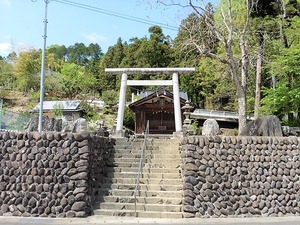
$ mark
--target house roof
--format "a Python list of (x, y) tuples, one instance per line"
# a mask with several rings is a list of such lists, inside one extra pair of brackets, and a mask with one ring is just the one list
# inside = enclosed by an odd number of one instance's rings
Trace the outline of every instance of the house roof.
[[(212, 110), (200, 109), (195, 109), (194, 112), (191, 113), (191, 118), (207, 120), (205, 119), (214, 119), (218, 121), (220, 121), (233, 122), (238, 123), (239, 114), (235, 112), (229, 111)], [(251, 116), (247, 116), (247, 120), (253, 120), (255, 119)]]
[[(146, 90), (140, 93), (140, 99), (144, 98), (154, 93), (160, 93), (165, 92), (172, 93), (172, 92), (165, 90), (162, 89), (159, 91)], [(187, 101), (188, 100), (188, 96), (186, 91), (180, 91), (179, 93), (179, 97)]]
[[(81, 102), (80, 100), (74, 100), (70, 101), (44, 101), (43, 104), (43, 111), (49, 111), (57, 109), (61, 109), (63, 111), (76, 111), (80, 110), (79, 107), (79, 106)], [(33, 109), (33, 111), (39, 111), (40, 109), (40, 103), (38, 103)]]
[[(144, 92), (142, 93), (144, 94), (140, 95), (140, 99), (130, 104), (129, 103), (129, 108), (132, 109), (133, 109), (137, 106), (143, 105), (144, 104), (151, 100), (152, 102), (153, 100), (154, 99), (163, 97), (170, 100), (171, 102), (173, 99), (173, 93), (167, 90), (164, 90), (162, 89), (158, 91), (152, 91)], [(180, 95), (180, 101), (183, 105), (187, 100), (187, 94), (184, 94)], [(187, 92), (183, 92), (181, 93), (185, 93)], [(186, 98), (183, 98), (184, 96)], [(181, 97), (182, 95), (183, 97)]]

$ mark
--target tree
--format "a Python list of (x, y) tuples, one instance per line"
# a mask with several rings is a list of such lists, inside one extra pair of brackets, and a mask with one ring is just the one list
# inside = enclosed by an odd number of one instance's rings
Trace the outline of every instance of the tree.
[(56, 45), (52, 45), (47, 48), (46, 56), (47, 55), (46, 59), (47, 61), (47, 67), (52, 71), (60, 73), (63, 65), (66, 61), (67, 57), (67, 49), (63, 44), (62, 46)]
[[(192, 29), (186, 31), (190, 34), (189, 35), (182, 44), (188, 48), (192, 46), (192, 47), (196, 48), (200, 55), (211, 58), (220, 62), (227, 66), (236, 89), (238, 103), (239, 123), (239, 133), (245, 127), (246, 123), (247, 102), (246, 101), (247, 79), (249, 70), (249, 52), (247, 42), (247, 38), (250, 16), (254, 5), (254, 1), (250, 0), (241, 1), (221, 0), (214, 11), (212, 5), (208, 3), (207, 7), (195, 4), (199, 1), (188, 0), (184, 6), (181, 0), (176, 4), (186, 7), (190, 7), (199, 18), (202, 23), (195, 23)], [(167, 0), (162, 0), (158, 2), (166, 5)], [(220, 49), (216, 53), (214, 45), (217, 45)], [(170, 4), (175, 4), (172, 0)]]
[(106, 69), (104, 68), (116, 68), (120, 67), (122, 61), (125, 56), (125, 52), (126, 44), (123, 43), (121, 38), (118, 38), (117, 43), (113, 46), (109, 47), (107, 52), (103, 57), (100, 62), (100, 69), (99, 74), (100, 72), (99, 82), (100, 86), (99, 88), (102, 94), (107, 90), (116, 90), (117, 86), (116, 81), (116, 76), (106, 74), (104, 70)]
[(16, 60), (15, 62), (14, 73), (16, 77), (17, 88), (22, 91), (26, 93), (32, 90), (36, 91), (39, 90), (39, 80), (41, 65), (41, 50), (31, 49), (30, 51), (24, 52), (20, 52), (19, 56)]
[[(294, 91), (298, 89), (297, 85), (299, 77), (296, 72), (297, 70), (293, 64), (296, 58), (295, 53), (298, 54), (295, 48), (299, 47), (300, 39), (299, 33), (300, 21), (299, 17), (300, 13), (300, 6), (299, 1), (289, 0), (280, 0), (276, 1), (274, 0), (272, 6), (272, 10), (267, 11), (270, 15), (264, 17), (265, 21), (272, 25), (264, 26), (266, 32), (270, 37), (266, 46), (269, 48), (268, 51), (269, 64), (265, 66), (264, 70), (269, 74), (269, 82), (265, 82), (263, 94), (264, 94), (262, 101), (262, 113), (273, 113), (277, 115), (282, 119), (284, 115), (288, 115), (288, 120), (290, 124), (294, 123), (294, 115), (298, 113), (295, 101), (297, 101), (297, 96)], [(260, 20), (260, 24), (267, 24), (261, 22)]]
[(64, 95), (68, 98), (70, 99), (74, 99), (78, 94), (85, 94), (89, 93), (91, 89), (94, 85), (96, 83), (96, 79), (90, 74), (86, 72), (84, 67), (79, 65), (77, 65), (74, 63), (65, 63), (62, 69), (61, 80), (62, 87)]
[(289, 46), (289, 42), (287, 34), (287, 30), (289, 22), (292, 16), (296, 14), (297, 10), (294, 9), (297, 8), (297, 1), (291, 0), (284, 1), (280, 0), (258, 0), (253, 11), (251, 15), (252, 19), (252, 26), (256, 35), (257, 43), (256, 78), (256, 88), (255, 107), (254, 114), (257, 118), (259, 114), (261, 95), (262, 72), (263, 70), (263, 62), (265, 62), (272, 57), (272, 54), (277, 54), (276, 51), (269, 55), (264, 57), (265, 51), (265, 46), (270, 46), (270, 42), (276, 45), (277, 40), (281, 40), (281, 44), (286, 48), (290, 47)]
[(1, 87), (3, 91), (4, 89), (9, 90), (13, 89), (15, 85), (15, 77), (13, 73), (13, 67), (12, 63), (8, 62), (2, 58), (2, 60), (0, 60), (0, 87)]
[[(281, 54), (275, 57), (270, 67), (270, 74), (274, 77), (276, 77), (276, 87), (274, 88), (265, 89), (265, 95), (266, 95), (262, 101), (263, 106), (263, 110), (267, 113), (271, 113), (276, 115), (280, 118), (282, 118), (286, 115), (291, 114), (298, 114), (298, 119), (299, 121), (300, 89), (300, 71), (299, 67), (300, 57), (300, 43), (293, 45), (289, 48), (284, 48), (281, 52)], [(289, 118), (289, 123), (294, 123), (294, 119)]]
[(135, 57), (138, 61), (136, 62), (138, 67), (143, 66), (141, 65), (148, 67), (165, 67), (169, 66), (170, 62), (172, 61), (171, 48), (171, 42), (169, 38), (163, 34), (163, 31), (161, 27), (157, 26), (153, 26), (148, 29), (150, 35), (150, 39), (144, 39), (135, 55)]
[(67, 59), (68, 49), (63, 45), (59, 46), (61, 45), (54, 44), (56, 45), (52, 45), (47, 48), (47, 53), (50, 54), (54, 54), (54, 58), (58, 60), (61, 60), (66, 61)]
[[(234, 104), (231, 102), (235, 100), (235, 96), (232, 84), (228, 77), (223, 75), (227, 72), (222, 64), (217, 61), (207, 57), (203, 57), (196, 48), (192, 45), (187, 46), (183, 44), (190, 36), (192, 31), (194, 36), (200, 35), (199, 30), (205, 30), (206, 25), (197, 15), (196, 13), (191, 13), (188, 17), (181, 22), (179, 32), (176, 38), (175, 37), (173, 48), (174, 60), (171, 66), (176, 67), (197, 67), (197, 71), (189, 76), (180, 76), (180, 87), (188, 92), (188, 94), (192, 102), (201, 108), (228, 110), (235, 110)], [(211, 37), (206, 33), (204, 31), (202, 35), (207, 34), (207, 38), (202, 39), (206, 40), (212, 51), (217, 52), (218, 50), (217, 40), (209, 41)], [(194, 29), (195, 27), (199, 27), (198, 29)]]
[[(142, 68), (151, 67), (168, 67), (173, 60), (172, 49), (171, 41), (169, 37), (164, 35), (161, 27), (157, 26), (153, 26), (148, 29), (150, 36), (149, 38), (145, 37), (139, 38), (136, 37), (129, 40), (129, 43), (123, 43), (120, 37), (117, 42), (114, 46), (110, 47), (105, 55), (101, 61), (101, 73), (100, 82), (102, 91), (113, 89), (117, 89), (119, 82), (118, 83), (119, 76), (114, 76), (105, 74), (104, 71), (105, 68), (135, 68), (144, 67)], [(141, 80), (144, 79), (156, 79), (159, 77), (150, 77), (149, 75), (141, 74), (137, 74), (135, 75), (131, 75), (131, 79)], [(160, 78), (166, 78), (163, 74)]]
[(74, 63), (81, 66), (89, 66), (91, 61), (99, 61), (103, 54), (101, 49), (99, 45), (97, 44), (91, 44), (87, 47), (82, 43), (74, 43), (76, 44), (69, 47), (68, 46), (67, 53), (67, 62), (70, 63)]
[(87, 47), (82, 43), (76, 43), (73, 45), (68, 47), (68, 51), (67, 60), (68, 63), (74, 63), (78, 65), (83, 66), (87, 65), (89, 60), (89, 51)]
[(62, 75), (59, 73), (56, 72), (46, 73), (44, 84), (44, 88), (45, 96), (48, 97), (56, 97), (54, 98), (62, 97), (63, 93), (63, 88)]
[[(139, 38), (136, 37), (129, 40), (129, 43), (124, 50), (124, 56), (119, 67), (125, 67), (132, 68), (136, 67), (136, 68), (141, 66), (141, 65), (138, 58), (137, 60), (136, 53), (139, 51), (140, 47), (144, 41), (147, 41), (147, 37)], [(150, 65), (144, 64), (143, 63), (143, 67), (147, 67)]]
[(95, 44), (91, 43), (88, 47), (89, 55), (89, 59), (87, 67), (87, 71), (92, 74), (93, 74), (94, 77), (98, 79), (100, 75), (100, 61), (103, 56), (103, 54), (101, 48), (98, 44)]
[(274, 32), (272, 29), (275, 24), (273, 19), (279, 14), (278, 8), (278, 4), (277, 0), (258, 0), (255, 5), (254, 9), (251, 13), (251, 17), (252, 27), (253, 32), (256, 36), (255, 38), (257, 43), (256, 64), (256, 72), (255, 93), (254, 114), (254, 118), (258, 118), (259, 114), (261, 97), (262, 73), (264, 57), (266, 35)]
[[(172, 49), (172, 43), (169, 37), (164, 35), (161, 27), (157, 26), (153, 26), (148, 29), (150, 36), (149, 38), (145, 37), (141, 38), (133, 38), (125, 49), (125, 56), (122, 61), (120, 66), (128, 68), (145, 68), (150, 67), (154, 68), (159, 67), (169, 67), (173, 60)], [(131, 79), (139, 80), (154, 79), (167, 79), (171, 76), (164, 74), (152, 76), (148, 74), (134, 74), (136, 75), (131, 75)], [(140, 87), (137, 89), (143, 89), (146, 87)], [(136, 91), (137, 87), (136, 89), (131, 91)]]

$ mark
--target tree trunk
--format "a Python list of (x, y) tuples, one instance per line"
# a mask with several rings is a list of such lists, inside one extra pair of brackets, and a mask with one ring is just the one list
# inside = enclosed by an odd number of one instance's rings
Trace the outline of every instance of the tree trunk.
[(246, 111), (247, 107), (246, 98), (246, 91), (241, 88), (237, 91), (238, 93), (238, 106), (239, 122), (238, 133), (240, 134), (246, 125), (247, 123), (247, 116)]
[(261, 88), (262, 70), (262, 60), (263, 56), (264, 44), (263, 45), (264, 40), (263, 33), (260, 31), (259, 30), (258, 37), (258, 50), (257, 54), (256, 71), (256, 84), (255, 97), (254, 114), (254, 118), (257, 119), (259, 115), (260, 102), (261, 98)]
[(247, 109), (247, 96), (246, 92), (247, 88), (247, 83), (249, 64), (249, 60), (248, 53), (245, 40), (245, 36), (242, 32), (240, 39), (240, 46), (242, 57), (241, 63), (242, 61), (241, 70), (241, 80), (240, 85), (237, 85), (238, 102), (239, 116), (239, 134), (240, 134), (246, 125), (247, 121), (247, 113), (246, 115)]
[[(242, 64), (241, 75), (239, 68), (236, 64), (230, 44), (229, 44), (225, 46), (227, 52), (227, 56), (229, 60), (230, 64), (229, 65), (231, 72), (232, 77), (236, 88), (236, 90), (238, 101), (238, 116), (239, 114), (238, 122), (239, 124), (238, 131), (239, 135), (243, 129), (246, 125), (247, 121), (246, 114), (247, 105), (246, 98), (246, 78), (248, 71), (248, 61), (247, 57), (242, 60)], [(242, 51), (245, 51), (244, 46), (243, 48), (240, 44)]]

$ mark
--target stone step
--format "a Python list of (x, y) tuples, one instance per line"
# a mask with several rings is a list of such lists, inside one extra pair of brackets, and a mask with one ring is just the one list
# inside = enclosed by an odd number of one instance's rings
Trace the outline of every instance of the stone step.
[[(153, 197), (141, 197), (137, 196), (136, 199), (137, 203), (146, 204), (160, 204), (181, 205), (182, 203), (182, 198), (171, 198)], [(94, 205), (101, 204), (101, 202), (102, 202), (129, 203), (134, 203), (135, 201), (134, 196), (104, 196), (100, 198), (99, 199), (99, 203), (97, 203)]]
[[(157, 179), (141, 178), (140, 180), (140, 184), (157, 184), (164, 185), (162, 184), (171, 185), (182, 185), (182, 180), (180, 179)], [(136, 179), (134, 178), (104, 178), (104, 183), (111, 183), (128, 184), (134, 184), (136, 183)]]
[[(158, 149), (146, 149), (145, 151), (145, 155), (150, 154), (177, 154), (175, 155), (180, 154), (180, 152), (178, 148), (170, 148), (162, 149), (156, 148)], [(141, 150), (139, 149), (111, 149), (113, 150), (109, 151), (109, 154), (113, 155), (114, 154), (134, 154), (139, 155), (141, 154)]]
[[(172, 144), (176, 144), (178, 145), (181, 141), (182, 140), (170, 138), (152, 138), (148, 137), (146, 143), (149, 144), (167, 144), (165, 143)], [(116, 138), (116, 145), (131, 145), (140, 144), (144, 143), (144, 137), (142, 137), (140, 138), (131, 139), (125, 138)]]
[[(183, 218), (182, 207), (183, 186), (181, 174), (181, 157), (179, 147), (179, 141), (171, 140), (167, 138), (160, 139), (150, 138), (147, 142), (143, 164), (142, 174), (136, 200), (137, 217), (158, 218)], [(136, 186), (136, 181), (137, 173), (140, 162), (140, 156), (143, 143), (143, 139), (135, 138), (134, 140), (124, 139), (117, 139), (115, 149), (109, 152), (110, 161), (106, 167), (107, 177), (103, 178), (103, 184), (98, 191), (97, 201), (95, 205), (98, 209), (93, 210), (95, 215), (110, 216), (135, 216), (135, 201), (133, 197)]]
[[(160, 164), (162, 161), (166, 161), (168, 163), (181, 163), (181, 159), (175, 158), (168, 158), (163, 160), (159, 158), (146, 158), (148, 157), (144, 158), (144, 162), (147, 163), (153, 162), (155, 163), (159, 162)], [(123, 157), (125, 158), (113, 158), (109, 159), (109, 162), (118, 163), (122, 162), (126, 162), (139, 163), (140, 162), (140, 158), (127, 158)]]
[[(138, 191), (137, 195), (141, 197), (153, 197), (172, 198), (180, 198), (182, 197), (182, 193), (181, 189), (179, 192), (178, 190), (174, 191), (169, 191), (163, 190), (165, 191), (149, 190), (141, 190), (139, 191)], [(132, 190), (126, 189), (118, 189), (104, 188), (100, 188), (99, 191), (99, 196), (109, 195), (118, 196), (133, 196), (134, 192), (134, 187)]]
[[(161, 179), (163, 178), (170, 179), (181, 179), (181, 174), (179, 173), (147, 173), (147, 171), (143, 171), (142, 175), (141, 173), (141, 178)], [(135, 172), (111, 172), (107, 173), (107, 177), (110, 178), (136, 178), (138, 174), (137, 171)]]
[[(183, 190), (183, 187), (182, 182), (181, 184), (177, 184), (173, 185), (166, 184), (160, 185), (162, 184), (153, 184), (149, 185), (145, 184), (140, 184), (139, 186), (139, 190), (144, 191), (179, 191)], [(112, 189), (135, 190), (136, 186), (136, 184), (134, 183), (129, 184), (125, 183), (106, 183), (102, 185), (102, 188), (107, 191), (106, 192), (110, 189)]]
[[(182, 210), (182, 206), (180, 205), (160, 204), (145, 204), (137, 203), (136, 205), (136, 209), (142, 211), (154, 211), (159, 212), (163, 211), (172, 212), (181, 212)], [(125, 203), (119, 202), (121, 203), (111, 202), (102, 202), (104, 203), (100, 203), (99, 208), (100, 210), (104, 209), (108, 210), (135, 210), (135, 204), (133, 203)]]
[[(140, 148), (140, 149), (144, 146), (144, 142), (129, 142), (125, 143), (126, 142), (122, 143), (117, 143), (114, 147), (117, 149), (123, 149), (136, 148)], [(160, 145), (154, 145), (148, 142), (146, 145), (147, 148), (151, 148), (155, 147), (155, 148), (159, 146)]]
[[(172, 158), (176, 158), (180, 159), (180, 155), (175, 154), (171, 153), (161, 154), (162, 153), (156, 154), (145, 153), (145, 158), (156, 158), (165, 159)], [(116, 158), (140, 158), (140, 153), (137, 154), (133, 153), (113, 153), (108, 156), (110, 156)]]
[[(163, 145), (164, 146), (168, 147), (171, 146), (179, 146), (179, 143), (174, 143), (171, 141), (167, 141), (155, 142), (149, 141), (147, 142), (146, 143), (146, 147), (149, 148), (156, 148)], [(123, 142), (119, 143), (116, 143), (114, 147), (117, 148), (123, 148), (125, 149), (133, 147), (140, 147), (144, 146), (144, 142)]]
[[(176, 169), (172, 168), (145, 168), (145, 167), (142, 169), (143, 173), (173, 173), (175, 172), (180, 173), (181, 171), (181, 169), (180, 168)], [(136, 172), (137, 174), (138, 169), (136, 168), (117, 167), (116, 167), (107, 167), (106, 170), (108, 173), (113, 172)]]
[(137, 211), (135, 214), (135, 211), (131, 210), (107, 210), (101, 209), (103, 210), (94, 210), (94, 215), (105, 216), (127, 216), (132, 217), (136, 216), (142, 218), (183, 218), (183, 213), (181, 212), (161, 212), (143, 211)]
[[(181, 162), (179, 163), (165, 162), (167, 163), (150, 163), (144, 162), (143, 164), (143, 168), (168, 168), (172, 169), (180, 168)], [(109, 167), (118, 167), (135, 168), (139, 168), (139, 162), (111, 162), (106, 165)]]
[[(109, 152), (112, 153), (110, 152), (115, 153), (125, 153), (127, 152), (139, 154), (141, 153), (141, 147), (139, 148), (121, 148), (115, 147), (115, 148), (110, 150)], [(158, 147), (154, 149), (151, 147), (152, 148), (147, 148), (146, 147), (145, 152), (157, 152), (162, 151), (158, 148), (160, 147)]]

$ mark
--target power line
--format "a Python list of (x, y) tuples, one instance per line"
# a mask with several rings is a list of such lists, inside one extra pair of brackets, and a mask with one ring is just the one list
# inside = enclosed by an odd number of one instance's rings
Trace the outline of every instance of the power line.
[(175, 26), (170, 25), (157, 22), (136, 17), (131, 16), (115, 12), (107, 10), (93, 6), (88, 5), (71, 1), (67, 0), (51, 0), (62, 4), (63, 4), (72, 6), (88, 10), (107, 15), (116, 17), (132, 21), (149, 25), (158, 25), (163, 28), (166, 29), (176, 31), (178, 31), (178, 28)]

